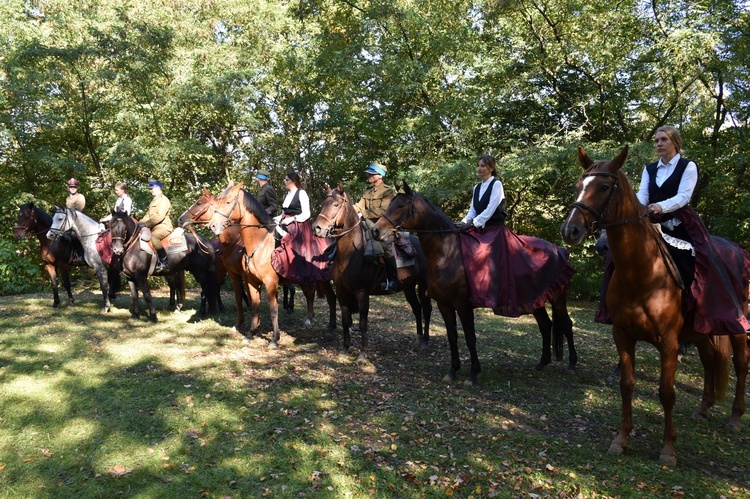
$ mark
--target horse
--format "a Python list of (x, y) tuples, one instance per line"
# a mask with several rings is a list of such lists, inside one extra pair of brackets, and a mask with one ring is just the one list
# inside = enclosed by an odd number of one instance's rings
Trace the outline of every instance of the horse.
[[(208, 224), (212, 231), (219, 236), (224, 251), (224, 263), (230, 275), (235, 293), (237, 308), (237, 317), (234, 328), (239, 332), (244, 323), (244, 313), (242, 305), (242, 293), (249, 297), (251, 317), (250, 338), (259, 327), (260, 286), (265, 285), (273, 332), (271, 346), (278, 346), (280, 335), (278, 324), (278, 284), (294, 284), (278, 275), (271, 265), (271, 254), (276, 243), (272, 233), (276, 225), (254, 196), (242, 188), (242, 182), (226, 189), (219, 198), (214, 197), (208, 189), (204, 188), (204, 193), (180, 218), (178, 222), (181, 226), (191, 222), (195, 224)], [(335, 294), (330, 282), (300, 286), (307, 301), (306, 325), (310, 325), (314, 316), (314, 301), (316, 290), (326, 296), (330, 311), (328, 329), (332, 330), (336, 328)], [(231, 208), (224, 213), (219, 211), (217, 207), (229, 204)], [(217, 212), (221, 218), (216, 223)], [(252, 248), (251, 253), (246, 252), (246, 248)]]
[(114, 268), (109, 268), (102, 259), (96, 247), (96, 240), (100, 233), (100, 224), (83, 213), (72, 209), (56, 207), (56, 212), (52, 217), (52, 221), (46, 237), (54, 241), (60, 239), (63, 234), (72, 231), (82, 244), (84, 251), (84, 258), (87, 264), (94, 269), (99, 281), (104, 303), (103, 312), (109, 312), (111, 308), (111, 302), (114, 298), (115, 286), (109, 287), (109, 281), (119, 280), (119, 271)]
[[(724, 397), (728, 384), (729, 344), (734, 352), (734, 367), (737, 378), (736, 391), (728, 428), (739, 431), (741, 417), (745, 409), (744, 393), (748, 367), (748, 352), (745, 334), (714, 336), (694, 331), (692, 316), (684, 314), (682, 305), (684, 297), (677, 271), (663, 240), (649, 220), (646, 208), (638, 200), (635, 192), (622, 169), (629, 151), (626, 145), (614, 159), (593, 161), (581, 146), (577, 155), (585, 171), (576, 185), (577, 196), (560, 230), (565, 243), (575, 246), (582, 244), (585, 238), (600, 229), (606, 229), (610, 251), (615, 264), (607, 292), (606, 301), (613, 325), (612, 330), (620, 361), (621, 421), (619, 431), (609, 447), (609, 453), (620, 455), (628, 445), (628, 436), (632, 429), (632, 401), (634, 390), (635, 345), (639, 340), (651, 343), (659, 351), (661, 366), (659, 396), (664, 412), (663, 444), (660, 452), (659, 463), (669, 466), (676, 465), (675, 441), (677, 434), (673, 419), (675, 396), (674, 384), (680, 340), (692, 340), (697, 347), (704, 370), (704, 387), (701, 402), (693, 414), (694, 418), (707, 417), (709, 408)], [(726, 254), (741, 270), (745, 256), (740, 247), (722, 239), (729, 248)], [(743, 312), (747, 313), (747, 287), (745, 282), (745, 294), (741, 299)]]
[[(352, 311), (359, 309), (359, 330), (361, 335), (362, 349), (358, 360), (365, 361), (368, 342), (368, 316), (370, 295), (387, 294), (380, 289), (380, 283), (384, 276), (384, 270), (375, 263), (368, 260), (365, 255), (366, 237), (366, 225), (356, 212), (350, 197), (340, 182), (334, 190), (326, 185), (326, 195), (319, 214), (313, 224), (314, 234), (319, 237), (333, 237), (336, 241), (336, 252), (332, 270), (332, 275), (342, 315), (343, 337), (343, 352), (347, 351), (350, 345), (350, 328), (352, 324)], [(420, 346), (427, 346), (429, 339), (429, 325), (432, 309), (431, 301), (427, 294), (427, 263), (419, 241), (415, 236), (410, 236), (410, 241), (415, 251), (413, 266), (399, 268), (399, 277), (405, 297), (412, 309), (417, 326), (417, 337)], [(420, 291), (417, 295), (417, 284)]]
[[(476, 384), (481, 368), (477, 353), (474, 317), (462, 255), (459, 234), (452, 221), (438, 208), (421, 195), (413, 190), (405, 183), (402, 191), (391, 202), (388, 208), (372, 229), (374, 237), (385, 238), (389, 231), (412, 230), (418, 233), (428, 264), (429, 296), (436, 301), (446, 327), (451, 353), (451, 368), (443, 380), (454, 381), (461, 365), (457, 342), (458, 333), (456, 315), (460, 318), (471, 359), (470, 373), (464, 382), (467, 386)], [(552, 320), (544, 306), (534, 309), (532, 314), (536, 320), (543, 339), (542, 356), (536, 367), (539, 371), (551, 362), (551, 331), (557, 361), (562, 360), (563, 353), (562, 338), (566, 338), (569, 351), (569, 362), (568, 369), (573, 370), (577, 362), (577, 353), (574, 345), (571, 320), (567, 310), (567, 294), (564, 288), (551, 297)], [(543, 241), (547, 245), (554, 247), (551, 243)]]
[(46, 235), (52, 223), (52, 217), (43, 210), (30, 202), (21, 206), (14, 231), (15, 239), (22, 240), (35, 235), (40, 243), (40, 254), (51, 280), (53, 292), (53, 309), (60, 305), (58, 273), (62, 279), (63, 286), (68, 295), (68, 304), (72, 306), (75, 302), (72, 294), (70, 280), (70, 262), (72, 250), (71, 246), (65, 238), (59, 238), (51, 241)]
[[(131, 319), (138, 319), (140, 315), (138, 296), (138, 288), (142, 292), (149, 310), (148, 321), (157, 322), (156, 309), (152, 299), (148, 281), (149, 272), (151, 271), (152, 261), (156, 256), (141, 249), (140, 244), (142, 227), (131, 217), (123, 212), (117, 211), (112, 213), (110, 224), (113, 252), (121, 258), (123, 271), (127, 277), (130, 285), (132, 302)], [(170, 261), (170, 269), (166, 276), (178, 274), (185, 270), (191, 272), (201, 287), (201, 306), (207, 305), (209, 315), (217, 313), (217, 300), (218, 288), (213, 247), (208, 239), (198, 235), (185, 234), (187, 249), (184, 253), (167, 253)], [(199, 315), (204, 316), (207, 310), (199, 308)]]

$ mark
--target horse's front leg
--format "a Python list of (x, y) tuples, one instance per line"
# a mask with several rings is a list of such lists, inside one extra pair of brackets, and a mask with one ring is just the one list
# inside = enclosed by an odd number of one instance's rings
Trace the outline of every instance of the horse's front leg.
[(250, 322), (250, 338), (252, 338), (257, 331), (260, 325), (260, 319), (259, 315), (260, 307), (260, 283), (248, 283), (245, 289), (248, 293)]
[(461, 366), (457, 343), (457, 336), (458, 338), (457, 327), (456, 310), (450, 305), (438, 301), (438, 307), (443, 318), (448, 338), (451, 357), (451, 367), (448, 374), (443, 378), (443, 381), (455, 381)]
[(661, 372), (659, 391), (659, 398), (664, 410), (664, 415), (665, 421), (664, 425), (663, 444), (659, 459), (660, 465), (673, 466), (677, 464), (675, 445), (677, 434), (673, 419), (673, 413), (676, 398), (674, 384), (676, 370), (679, 345), (675, 338), (674, 342), (664, 342), (660, 348)]
[(49, 263), (45, 263), (45, 267), (50, 277), (53, 293), (53, 308), (58, 308), (60, 302), (58, 288), (58, 282), (57, 273), (56, 269), (54, 265)]
[(418, 346), (425, 347), (427, 343), (424, 336), (422, 314), (422, 306), (416, 292), (416, 286), (413, 282), (403, 287), (403, 291), (407, 302), (410, 306), (415, 319), (416, 326), (417, 342)]
[(332, 285), (330, 281), (326, 281), (318, 284), (322, 289), (323, 294), (324, 292), (329, 309), (329, 317), (328, 330), (332, 331), (336, 329), (337, 325), (336, 310), (336, 295)]
[(748, 365), (749, 357), (748, 346), (745, 333), (738, 335), (731, 335), (730, 337), (733, 353), (733, 362), (737, 381), (736, 382), (735, 398), (732, 407), (732, 411), (727, 427), (732, 431), (738, 432), (741, 428), (741, 418), (746, 409), (745, 398), (746, 379), (748, 374)]
[(715, 405), (715, 399), (714, 368), (715, 364), (716, 352), (708, 337), (706, 335), (695, 342), (699, 355), (700, 360), (704, 370), (703, 389), (701, 400), (699, 405), (693, 412), (691, 416), (694, 420), (708, 418), (709, 413), (709, 409)]
[(361, 339), (361, 352), (357, 358), (357, 362), (367, 362), (367, 352), (369, 344), (368, 327), (369, 301), (369, 294), (367, 290), (359, 290), (356, 294), (357, 301), (359, 309), (359, 327)]
[(481, 367), (478, 357), (476, 346), (476, 339), (474, 318), (473, 309), (468, 305), (463, 308), (457, 310), (464, 332), (466, 345), (470, 353), (471, 365), (471, 369), (468, 377), (464, 382), (465, 385), (475, 385), (478, 381), (477, 377), (481, 371)]
[(148, 321), (155, 323), (157, 322), (157, 314), (155, 304), (152, 298), (152, 294), (148, 282), (148, 276), (144, 275), (139, 276), (138, 283), (149, 311)]
[(619, 365), (620, 371), (621, 415), (621, 420), (619, 432), (615, 437), (610, 446), (608, 452), (617, 455), (621, 454), (628, 445), (628, 437), (633, 428), (632, 415), (632, 399), (634, 391), (634, 382), (635, 342), (618, 333), (618, 328), (614, 325), (613, 332), (620, 359)]
[(347, 353), (351, 344), (350, 331), (352, 324), (352, 307), (353, 297), (349, 295), (341, 289), (339, 289), (338, 299), (342, 317), (342, 344), (341, 353), (343, 354)]
[[(552, 322), (547, 312), (545, 307), (541, 307), (534, 310), (533, 315), (537, 322), (543, 340), (542, 351), (542, 355), (539, 362), (536, 366), (536, 370), (541, 370), (549, 364), (551, 363), (551, 340)], [(556, 360), (560, 360), (559, 356)]]
[(109, 295), (109, 288), (108, 277), (106, 269), (103, 264), (96, 270), (96, 271), (100, 284), (100, 289), (102, 293), (103, 297), (104, 305), (102, 311), (106, 313), (110, 312), (111, 307), (111, 303)]
[(314, 284), (310, 284), (301, 286), (302, 291), (304, 296), (305, 296), (307, 308), (307, 314), (305, 322), (305, 326), (311, 326), (314, 318), (314, 304), (315, 296), (316, 292)]
[(241, 329), (244, 323), (244, 302), (248, 293), (243, 290), (244, 282), (241, 275), (233, 273), (230, 273), (230, 279), (233, 289), (237, 313), (234, 329), (236, 332), (241, 333)]
[(138, 299), (139, 299), (138, 286), (134, 279), (128, 277), (128, 283), (130, 288), (131, 300), (132, 305), (131, 308), (131, 319), (140, 319), (140, 313)]

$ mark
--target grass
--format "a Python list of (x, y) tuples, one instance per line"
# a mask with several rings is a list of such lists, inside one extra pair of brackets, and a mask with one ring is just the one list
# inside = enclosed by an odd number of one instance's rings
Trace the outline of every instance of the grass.
[[(160, 322), (130, 321), (126, 295), (119, 296), (110, 315), (101, 314), (98, 293), (78, 289), (76, 306), (52, 309), (49, 294), (0, 297), (0, 497), (446, 497), (747, 497), (750, 493), (750, 433), (733, 434), (723, 430), (730, 402), (715, 408), (709, 421), (692, 421), (689, 416), (700, 399), (701, 367), (694, 348), (681, 362), (677, 380), (678, 466), (670, 468), (658, 466), (663, 418), (657, 394), (658, 362), (655, 348), (639, 344), (634, 431), (628, 451), (618, 458), (606, 452), (620, 419), (619, 390), (605, 382), (617, 359), (608, 327), (593, 323), (593, 303), (571, 304), (580, 362), (576, 373), (566, 371), (567, 361), (553, 364), (540, 373), (534, 370), (542, 345), (533, 318), (507, 319), (477, 310), (479, 355), (483, 368), (478, 388), (442, 382), (449, 360), (444, 328), (435, 308), (430, 349), (417, 350), (412, 316), (401, 296), (374, 298), (370, 316), (371, 363), (355, 363), (359, 338), (355, 333), (353, 350), (345, 355), (339, 353), (341, 331), (327, 332), (324, 301), (317, 301), (315, 325), (306, 329), (301, 302), (291, 317), (281, 312), (282, 347), (270, 350), (267, 309), (262, 310), (261, 337), (249, 341), (231, 330), (234, 321), (233, 300), (224, 293), (229, 312), (207, 320), (196, 320), (193, 309), (167, 313), (168, 291), (156, 291)], [(460, 343), (465, 375), (468, 364), (466, 346)], [(191, 291), (186, 307), (196, 307), (198, 297)]]

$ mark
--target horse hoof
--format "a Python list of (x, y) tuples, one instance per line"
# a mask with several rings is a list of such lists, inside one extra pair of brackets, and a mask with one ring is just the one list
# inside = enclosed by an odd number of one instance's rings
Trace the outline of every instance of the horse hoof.
[(294, 309), (288, 308), (290, 309), (286, 309), (287, 316), (288, 315), (292, 315), (294, 311), (292, 310)]
[(677, 462), (676, 456), (668, 454), (661, 454), (659, 458), (659, 464), (663, 466), (667, 466), (672, 467), (676, 466)]
[(180, 312), (182, 309), (182, 305), (177, 305), (179, 306), (175, 306), (174, 311), (176, 312)]
[(156, 323), (157, 321), (157, 317), (154, 313), (154, 315), (149, 315), (148, 321), (152, 323)]
[(700, 410), (695, 410), (691, 415), (691, 419), (695, 421), (700, 421), (707, 420), (708, 418), (708, 414), (704, 412), (698, 411)]
[(270, 341), (268, 346), (269, 346), (270, 349), (274, 349), (274, 350), (279, 348), (279, 346), (278, 342), (274, 341)]
[(333, 331), (336, 330), (337, 326), (335, 322), (333, 323), (329, 323), (327, 327), (327, 328), (329, 331)]
[(356, 360), (356, 362), (360, 364), (364, 364), (368, 363), (368, 361), (365, 353), (363, 352), (361, 353), (360, 353)]
[(741, 423), (733, 419), (731, 419), (727, 422), (726, 426), (727, 430), (733, 433), (740, 433), (742, 428), (742, 427)]
[(308, 327), (312, 325), (312, 322), (309, 318), (305, 320), (305, 326), (307, 326)]
[(549, 364), (541, 362), (535, 366), (535, 368), (537, 371), (541, 371)]
[(455, 375), (453, 375), (449, 373), (450, 374), (446, 374), (442, 379), (443, 382), (454, 382), (455, 380)]
[(476, 381), (468, 378), (462, 384), (467, 387), (472, 387), (476, 385), (477, 384)]
[(619, 455), (623, 454), (624, 450), (624, 448), (618, 444), (616, 443), (612, 443), (609, 448), (608, 450), (608, 454)]
[(102, 310), (103, 313), (108, 313), (110, 312), (110, 308), (108, 307), (104, 307)]

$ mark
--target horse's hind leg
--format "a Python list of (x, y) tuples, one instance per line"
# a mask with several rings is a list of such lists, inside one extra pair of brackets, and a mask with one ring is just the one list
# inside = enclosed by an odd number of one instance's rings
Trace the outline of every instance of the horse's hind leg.
[(748, 348), (745, 333), (738, 335), (732, 335), (730, 339), (733, 351), (733, 361), (736, 377), (736, 385), (735, 396), (732, 408), (730, 419), (727, 424), (728, 428), (733, 431), (740, 431), (741, 427), (741, 418), (744, 413), (746, 408), (745, 401), (745, 394), (746, 380), (748, 372)]
[(148, 285), (147, 276), (143, 276), (139, 281), (138, 285), (141, 289), (145, 301), (149, 311), (149, 315), (148, 320), (153, 323), (157, 322), (157, 314), (155, 305), (152, 298), (152, 294)]
[(714, 406), (716, 401), (715, 396), (715, 382), (714, 369), (717, 352), (708, 337), (704, 337), (695, 342), (704, 371), (703, 390), (701, 400), (699, 405), (692, 413), (692, 419), (704, 419), (708, 418), (710, 408)]
[(132, 305), (131, 312), (131, 319), (140, 319), (140, 313), (138, 299), (138, 286), (136, 282), (132, 279), (128, 277), (128, 283), (130, 288), (131, 294), (131, 301)]
[[(541, 370), (546, 366), (551, 363), (551, 342), (552, 320), (550, 319), (545, 307), (541, 307), (534, 310), (533, 315), (537, 322), (543, 340), (542, 349), (542, 355), (540, 360), (536, 367), (537, 370)], [(556, 360), (560, 360), (559, 356)]]
[[(310, 284), (308, 285), (302, 285), (301, 288), (306, 300), (307, 314), (305, 322), (305, 326), (311, 326), (314, 318), (314, 302), (316, 293), (315, 284)], [(291, 306), (292, 308), (287, 310), (293, 310), (293, 300), (292, 298)]]
[(60, 303), (58, 288), (58, 282), (57, 273), (54, 265), (48, 263), (44, 265), (50, 277), (53, 293), (53, 308), (58, 308)]
[(557, 359), (562, 361), (562, 339), (564, 336), (567, 341), (569, 361), (568, 366), (568, 370), (575, 370), (578, 358), (573, 336), (573, 324), (567, 309), (567, 297), (565, 292), (561, 292), (551, 300), (552, 309), (553, 333), (553, 344)]
[(328, 330), (332, 331), (336, 329), (337, 325), (336, 310), (337, 301), (335, 292), (330, 281), (316, 283), (316, 287), (320, 296), (321, 292), (325, 297), (329, 308), (329, 315)]

